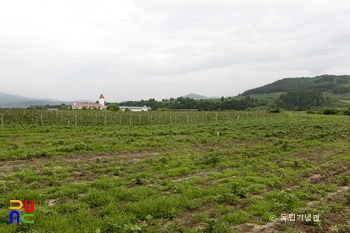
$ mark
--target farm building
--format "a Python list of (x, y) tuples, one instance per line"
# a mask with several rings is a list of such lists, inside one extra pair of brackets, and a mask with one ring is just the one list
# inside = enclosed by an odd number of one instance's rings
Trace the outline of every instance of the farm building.
[(119, 106), (119, 107), (121, 111), (125, 111), (125, 109), (129, 109), (131, 111), (147, 111), (151, 110), (151, 107), (143, 106), (144, 107), (134, 106)]
[(106, 109), (105, 100), (105, 99), (102, 93), (99, 98), (98, 103), (88, 102), (79, 102), (75, 103), (72, 105), (72, 109), (83, 109), (85, 107), (87, 109), (102, 109), (100, 110)]

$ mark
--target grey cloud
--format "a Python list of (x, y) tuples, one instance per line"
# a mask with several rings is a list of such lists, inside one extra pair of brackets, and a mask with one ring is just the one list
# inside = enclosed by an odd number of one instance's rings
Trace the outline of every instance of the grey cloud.
[[(285, 77), (318, 75), (331, 72), (349, 72), (350, 1), (290, 1), (284, 0), (256, 1), (209, 0), (197, 1), (193, 0), (105, 1), (63, 1), (45, 4), (41, 1), (34, 0), (17, 3), (6, 2), (0, 10), (0, 78), (1, 84), (0, 91), (32, 97), (60, 99), (63, 89), (65, 99), (95, 99), (93, 92), (106, 92), (109, 100), (120, 101), (127, 99), (175, 97), (190, 92), (213, 96), (218, 95), (235, 95), (247, 89)], [(22, 87), (19, 83), (26, 83)], [(21, 7), (18, 11), (18, 3)]]

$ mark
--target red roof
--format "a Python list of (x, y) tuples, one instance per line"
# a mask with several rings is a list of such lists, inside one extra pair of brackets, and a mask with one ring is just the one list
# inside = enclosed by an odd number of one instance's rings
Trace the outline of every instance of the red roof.
[(99, 98), (102, 99), (104, 99), (104, 97), (102, 93)]

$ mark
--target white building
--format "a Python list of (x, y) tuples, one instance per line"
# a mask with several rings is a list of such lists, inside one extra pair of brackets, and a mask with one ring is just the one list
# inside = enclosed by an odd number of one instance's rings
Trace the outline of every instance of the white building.
[(102, 93), (99, 98), (98, 103), (88, 102), (79, 102), (75, 103), (71, 106), (73, 110), (74, 109), (83, 109), (84, 107), (88, 109), (102, 109), (100, 110), (106, 109), (105, 100), (105, 99)]
[(125, 109), (129, 109), (131, 111), (147, 111), (151, 110), (151, 107), (143, 106), (144, 107), (134, 106), (119, 106), (119, 108), (121, 111), (125, 111)]

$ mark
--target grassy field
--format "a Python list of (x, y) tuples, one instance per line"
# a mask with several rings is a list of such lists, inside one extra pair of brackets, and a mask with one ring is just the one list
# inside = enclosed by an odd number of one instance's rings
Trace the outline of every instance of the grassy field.
[[(232, 112), (214, 113), (165, 113), (156, 117), (153, 113), (142, 113), (140, 121), (140, 115), (105, 115), (95, 112), (82, 112), (68, 116), (66, 112), (28, 112), (3, 112), (2, 128), (0, 123), (0, 232), (51, 232), (86, 232), (93, 233), (116, 232), (310, 232), (350, 232), (350, 117), (341, 115), (333, 116), (289, 112), (276, 114)], [(10, 199), (35, 200), (35, 224), (9, 224)], [(284, 216), (288, 219), (285, 223), (280, 219)], [(295, 221), (290, 220), (295, 214)]]
[(335, 94), (331, 92), (324, 92), (324, 96), (326, 97), (330, 97), (330, 98), (339, 100), (344, 101), (349, 101), (350, 99), (350, 93), (339, 94)]

